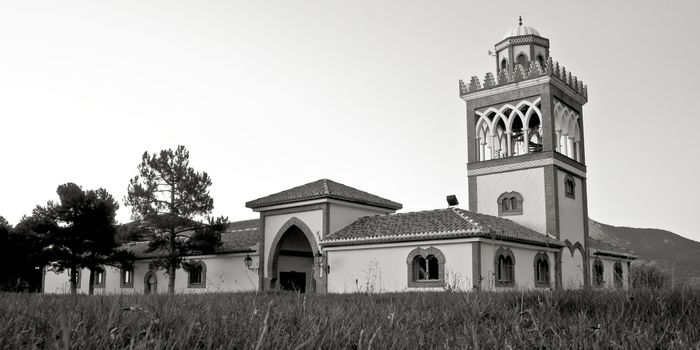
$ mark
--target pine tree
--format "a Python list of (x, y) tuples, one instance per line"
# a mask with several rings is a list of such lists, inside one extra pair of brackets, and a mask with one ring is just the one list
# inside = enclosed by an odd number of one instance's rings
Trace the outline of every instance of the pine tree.
[(222, 243), (220, 234), (228, 224), (228, 219), (223, 217), (213, 218), (209, 216), (213, 208), (213, 200), (209, 194), (210, 178), (206, 172), (197, 172), (189, 166), (189, 153), (184, 146), (178, 146), (175, 151), (170, 149), (151, 154), (145, 152), (138, 167), (139, 174), (130, 180), (125, 204), (132, 208), (132, 219), (141, 221), (143, 230), (150, 238), (148, 252), (163, 252), (151, 264), (151, 269), (164, 269), (169, 277), (168, 290), (170, 294), (174, 293), (175, 279), (175, 271), (182, 266), (187, 267), (189, 263), (184, 257), (191, 254), (202, 254), (211, 253)]

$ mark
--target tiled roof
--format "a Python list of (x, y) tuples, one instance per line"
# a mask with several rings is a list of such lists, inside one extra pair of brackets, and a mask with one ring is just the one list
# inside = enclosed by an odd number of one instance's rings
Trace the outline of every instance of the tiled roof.
[(635, 252), (629, 249), (615, 245), (615, 244), (608, 242), (592, 238), (589, 238), (589, 248), (597, 250), (598, 253), (605, 255), (612, 255), (629, 257), (636, 258), (638, 257)]
[(325, 198), (329, 198), (353, 202), (396, 210), (403, 208), (401, 204), (336, 182), (328, 179), (322, 179), (310, 183), (247, 202), (245, 206), (252, 209), (272, 205), (289, 203), (307, 200)]
[(320, 244), (326, 247), (411, 241), (480, 237), (512, 241), (543, 246), (561, 247), (565, 245), (557, 240), (520, 225), (508, 219), (475, 213), (456, 208), (447, 208), (428, 211), (381, 215), (364, 217), (359, 219), (342, 229), (326, 237)]
[[(257, 244), (261, 239), (259, 219), (252, 219), (243, 221), (231, 222), (226, 230), (221, 235), (222, 244), (215, 249), (215, 254), (219, 254), (243, 252), (253, 252), (257, 250)], [(159, 250), (151, 252), (147, 252), (149, 242), (145, 241), (127, 243), (122, 246), (136, 255), (138, 259), (160, 257), (165, 256), (165, 251)]]

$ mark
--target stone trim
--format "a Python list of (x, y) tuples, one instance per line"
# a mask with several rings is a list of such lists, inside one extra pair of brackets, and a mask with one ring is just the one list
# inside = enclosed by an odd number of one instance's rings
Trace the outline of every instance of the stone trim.
[[(513, 254), (512, 249), (505, 247), (500, 246), (496, 251), (494, 255), (494, 279), (495, 287), (515, 287), (515, 268), (516, 261)], [(510, 278), (503, 278), (499, 279), (499, 263), (500, 257), (509, 258), (511, 259), (512, 265), (506, 267), (506, 273), (511, 275), (505, 277), (512, 277)]]
[[(131, 267), (127, 269), (123, 268), (120, 269), (120, 288), (134, 288), (134, 271), (133, 267)], [(125, 272), (129, 272), (130, 274), (130, 282), (128, 283), (125, 282)]]
[[(407, 266), (407, 282), (408, 288), (428, 288), (443, 287), (445, 284), (444, 272), (445, 259), (444, 254), (438, 249), (432, 246), (426, 249), (416, 248), (409, 253), (406, 260)], [(438, 279), (430, 280), (418, 280), (416, 276), (418, 271), (415, 271), (414, 260), (419, 257), (424, 257), (427, 261), (427, 257), (433, 255), (438, 261)]]
[[(199, 260), (190, 263), (190, 268), (186, 270), (188, 274), (188, 288), (206, 288), (206, 273), (207, 269), (206, 265), (203, 261)], [(192, 273), (195, 272), (191, 269), (197, 268), (201, 268), (201, 281), (197, 282), (192, 282)]]
[[(534, 275), (535, 288), (550, 288), (551, 278), (550, 274), (551, 266), (549, 259), (548, 254), (544, 252), (538, 252), (533, 259)], [(539, 267), (538, 265), (540, 261), (544, 261), (547, 264), (546, 281), (541, 281), (538, 279), (539, 271)]]
[(481, 246), (480, 242), (471, 242), (472, 248), (472, 284), (474, 290), (480, 290), (482, 281), (481, 270)]
[[(498, 216), (514, 216), (523, 214), (523, 198), (521, 194), (512, 190), (511, 192), (505, 192), (500, 195), (497, 200)], [(512, 208), (512, 207), (508, 210), (503, 210), (503, 201), (506, 199), (511, 199), (516, 199), (517, 204), (517, 208)]]

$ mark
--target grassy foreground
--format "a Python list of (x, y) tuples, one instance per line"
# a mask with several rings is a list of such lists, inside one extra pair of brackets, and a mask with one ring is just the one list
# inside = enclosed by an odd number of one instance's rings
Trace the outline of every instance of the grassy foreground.
[(582, 291), (478, 293), (439, 292), (398, 294), (304, 295), (290, 293), (129, 296), (59, 296), (28, 294), (0, 294), (0, 348), (88, 349), (103, 348), (164, 349), (219, 348), (253, 349), (260, 348), (340, 348), (363, 349), (462, 348), (668, 348), (700, 348), (700, 292), (689, 290), (638, 290), (626, 292)]

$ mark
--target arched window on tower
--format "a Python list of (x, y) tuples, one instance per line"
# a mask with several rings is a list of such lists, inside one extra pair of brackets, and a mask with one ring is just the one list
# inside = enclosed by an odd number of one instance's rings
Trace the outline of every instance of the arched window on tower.
[(569, 175), (567, 175), (564, 180), (565, 196), (571, 198), (575, 198), (575, 181), (573, 176)]
[(500, 195), (497, 200), (498, 210), (498, 216), (505, 216), (522, 215), (523, 211), (523, 205), (522, 207), (523, 198), (521, 194), (513, 191), (514, 192), (506, 192)]
[(504, 57), (501, 61), (501, 66), (500, 64), (501, 70), (506, 70), (507, 66), (507, 61)]
[(526, 72), (528, 68), (527, 63), (527, 58), (525, 54), (521, 53), (520, 53), (517, 58), (517, 64), (522, 66), (522, 70)]
[(540, 54), (538, 54), (536, 58), (540, 65), (540, 67), (543, 71), (545, 67), (544, 57)]

